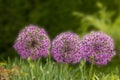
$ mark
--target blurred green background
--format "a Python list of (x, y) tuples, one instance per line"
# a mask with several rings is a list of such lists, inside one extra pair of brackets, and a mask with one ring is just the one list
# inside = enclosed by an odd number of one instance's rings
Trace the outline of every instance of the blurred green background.
[(116, 48), (115, 49), (117, 53), (117, 61), (116, 59), (114, 60), (119, 62), (120, 44), (120, 0), (0, 0), (0, 60), (7, 58), (8, 56), (12, 58), (16, 56), (18, 56), (13, 48), (13, 45), (16, 38), (20, 30), (24, 27), (29, 24), (34, 24), (45, 28), (47, 31), (51, 39), (52, 40), (55, 36), (61, 32), (66, 31), (72, 31), (77, 33), (81, 36), (91, 31), (96, 30), (102, 31), (114, 38)]

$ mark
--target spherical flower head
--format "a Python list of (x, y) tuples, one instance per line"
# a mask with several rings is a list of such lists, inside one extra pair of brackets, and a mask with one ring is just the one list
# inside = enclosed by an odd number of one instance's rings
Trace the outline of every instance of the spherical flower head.
[(84, 36), (82, 41), (81, 44), (82, 44), (81, 51), (83, 54), (83, 58), (90, 62), (91, 62), (97, 65), (106, 65), (111, 59), (115, 54), (114, 48), (114, 44), (113, 39), (109, 36), (105, 34), (102, 32), (91, 32), (91, 33)]
[(74, 64), (79, 62), (81, 58), (80, 48), (81, 44), (80, 45), (81, 42), (79, 36), (72, 32), (64, 32), (60, 34), (53, 40), (52, 45), (52, 55), (54, 59), (58, 62), (63, 63), (69, 63)]
[(41, 57), (47, 57), (49, 53), (50, 44), (50, 40), (46, 32), (43, 28), (39, 28), (39, 27), (34, 25), (31, 25), (27, 26), (23, 29), (21, 30), (17, 38), (13, 47), (14, 47), (16, 51), (20, 54), (23, 59), (29, 58), (28, 57), (32, 59), (32, 60), (37, 59)]

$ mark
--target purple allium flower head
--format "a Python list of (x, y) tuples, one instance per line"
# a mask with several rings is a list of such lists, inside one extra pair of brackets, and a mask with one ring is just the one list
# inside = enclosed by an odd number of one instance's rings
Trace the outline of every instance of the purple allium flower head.
[(54, 59), (58, 62), (65, 63), (69, 63), (73, 64), (78, 63), (81, 59), (80, 46), (81, 46), (80, 42), (81, 43), (79, 36), (74, 33), (70, 32), (64, 32), (60, 34), (53, 40), (52, 45), (52, 55)]
[(99, 65), (106, 65), (116, 53), (115, 54), (114, 48), (114, 44), (113, 39), (109, 36), (105, 34), (102, 32), (92, 32), (89, 34), (84, 36), (82, 41), (81, 44), (82, 44), (81, 51), (83, 55), (83, 58), (87, 60), (89, 62), (94, 62), (94, 64)]
[(50, 44), (50, 40), (46, 32), (43, 28), (39, 28), (38, 26), (32, 25), (28, 25), (30, 26), (26, 26), (25, 28), (21, 30), (17, 38), (13, 47), (14, 47), (17, 52), (18, 50), (18, 52), (21, 56), (24, 60), (25, 59), (29, 57), (33, 60), (36, 59), (40, 58), (41, 57), (47, 57), (49, 53)]

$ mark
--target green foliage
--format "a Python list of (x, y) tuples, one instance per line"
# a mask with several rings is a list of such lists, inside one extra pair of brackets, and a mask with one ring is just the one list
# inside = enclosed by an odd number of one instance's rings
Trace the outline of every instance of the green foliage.
[[(94, 30), (100, 30), (105, 32), (109, 34), (116, 33), (114, 32), (118, 33), (120, 31), (116, 31), (114, 30), (119, 30), (119, 21), (120, 23), (119, 18), (120, 18), (118, 15), (114, 20), (114, 22), (112, 18), (114, 17), (114, 12), (112, 11), (113, 12), (107, 11), (106, 12), (106, 8), (104, 8), (102, 4), (98, 2), (97, 5), (100, 9), (99, 11), (94, 14), (90, 15), (85, 14), (76, 12), (72, 13), (75, 15), (77, 15), (77, 16), (82, 18), (81, 21), (81, 26), (78, 30), (78, 32), (82, 31), (82, 33), (86, 32), (91, 31), (90, 28), (92, 28)], [(82, 29), (84, 30), (79, 30)]]
[[(27, 61), (21, 59), (15, 58), (14, 61), (9, 59), (7, 60), (6, 65), (3, 65), (3, 63), (0, 64), (0, 67), (5, 67), (3, 68), (11, 70), (12, 68), (12, 73), (15, 74), (16, 74), (16, 76), (12, 76), (12, 80), (119, 80), (118, 71), (118, 67), (113, 69), (114, 70), (109, 70), (108, 73), (103, 73), (105, 72), (100, 71), (96, 68), (93, 66), (94, 71), (93, 69), (92, 72), (90, 67), (86, 67), (88, 66), (85, 61), (81, 61), (79, 64), (73, 65), (67, 64), (63, 64), (57, 63), (50, 59), (50, 57), (45, 60), (40, 59), (36, 61), (31, 61), (30, 59), (26, 60)], [(110, 67), (109, 65), (108, 69)], [(13, 68), (16, 67), (18, 68)], [(103, 67), (98, 67), (101, 68)], [(92, 74), (87, 74), (90, 73)], [(107, 72), (107, 69), (106, 70)]]

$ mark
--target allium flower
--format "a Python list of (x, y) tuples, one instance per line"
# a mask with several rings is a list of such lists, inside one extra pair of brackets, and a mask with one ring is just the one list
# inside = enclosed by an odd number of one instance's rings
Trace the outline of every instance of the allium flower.
[(14, 47), (17, 52), (18, 50), (18, 53), (23, 57), (21, 58), (25, 59), (29, 57), (34, 60), (34, 59), (38, 59), (40, 57), (46, 57), (49, 53), (50, 44), (50, 40), (46, 32), (43, 28), (39, 28), (38, 26), (30, 25), (21, 30), (15, 42)]
[(114, 43), (111, 37), (101, 32), (93, 32), (89, 34), (85, 36), (84, 35), (82, 42), (81, 42), (82, 44), (81, 51), (83, 55), (84, 53), (83, 58), (90, 62), (94, 62), (94, 64), (99, 65), (106, 65), (111, 59), (115, 54), (114, 47)]
[(74, 64), (79, 62), (81, 58), (80, 48), (81, 44), (80, 45), (80, 40), (79, 36), (74, 33), (70, 32), (65, 32), (60, 34), (53, 40), (52, 45), (52, 54), (54, 59), (58, 62), (65, 63), (69, 63)]

